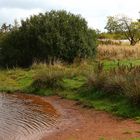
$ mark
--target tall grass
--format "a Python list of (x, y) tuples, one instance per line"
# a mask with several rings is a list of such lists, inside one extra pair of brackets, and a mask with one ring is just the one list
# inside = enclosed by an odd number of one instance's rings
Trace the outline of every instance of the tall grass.
[(66, 67), (64, 67), (61, 63), (57, 63), (53, 65), (49, 65), (45, 63), (34, 63), (31, 68), (36, 72), (36, 73), (33, 78), (33, 81), (32, 86), (35, 88), (58, 88), (62, 87), (62, 78), (64, 78), (66, 74), (67, 70), (66, 71)]
[(106, 96), (113, 95), (122, 95), (128, 98), (135, 104), (139, 104), (140, 102), (140, 66), (131, 66), (133, 65), (126, 66), (122, 66), (118, 65), (117, 67), (109, 70), (110, 71), (105, 71), (103, 67), (102, 66), (102, 70), (100, 66), (100, 71), (99, 69), (97, 73), (97, 70), (93, 72), (93, 74), (89, 76), (88, 81), (87, 83), (90, 88), (94, 88), (95, 89), (103, 92), (106, 93)]
[(34, 80), (34, 82), (32, 84), (33, 87), (38, 88), (60, 88), (61, 86), (62, 78), (64, 77), (64, 73), (61, 71), (44, 70), (41, 70), (35, 75)]
[(75, 77), (79, 77), (87, 75), (89, 72), (89, 68), (88, 64), (83, 62), (82, 64), (80, 63), (75, 63), (71, 65), (65, 65), (61, 63), (55, 63), (54, 65), (50, 65), (43, 63), (38, 63), (40, 64), (34, 63), (31, 68), (34, 72), (35, 73), (33, 78), (33, 82), (31, 86), (35, 88), (50, 88), (55, 89), (64, 87), (63, 86), (63, 80), (66, 79), (71, 79)]
[(140, 45), (133, 46), (125, 45), (119, 45), (121, 46), (115, 45), (100, 45), (99, 47), (98, 45), (97, 55), (97, 59), (102, 60), (106, 59), (109, 60), (114, 60), (119, 59), (117, 60), (128, 59), (140, 59)]
[(48, 88), (55, 89), (60, 88), (62, 89), (64, 85), (65, 79), (74, 79), (74, 77), (79, 78), (80, 76), (87, 77), (88, 77), (88, 81), (87, 84), (89, 88), (93, 88), (97, 90), (97, 91), (101, 91), (105, 93), (107, 97), (108, 96), (120, 95), (130, 99), (134, 104), (136, 104), (140, 103), (140, 66), (133, 66), (132, 64), (126, 65), (121, 65), (119, 62), (116, 67), (108, 69), (108, 70), (105, 69), (103, 63), (99, 63), (91, 67), (90, 66), (87, 61), (87, 63), (83, 64), (84, 65), (78, 64), (74, 64), (70, 66), (60, 65), (48, 65), (44, 64), (34, 65), (33, 67), (36, 73), (34, 76), (32, 86), (35, 88)]

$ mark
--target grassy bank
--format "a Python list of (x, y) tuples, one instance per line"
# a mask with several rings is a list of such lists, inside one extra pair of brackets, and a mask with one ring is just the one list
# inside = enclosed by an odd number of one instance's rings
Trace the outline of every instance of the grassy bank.
[(10, 70), (1, 70), (0, 75), (0, 92), (11, 92), (9, 93), (18, 92), (22, 92), (48, 96), (51, 95), (58, 95), (62, 97), (79, 101), (76, 103), (85, 107), (96, 108), (94, 109), (110, 112), (116, 115), (125, 117), (136, 118), (139, 120), (140, 116), (139, 104), (140, 98), (140, 92), (139, 87), (140, 79), (139, 75), (140, 73), (139, 60), (125, 60), (120, 62), (116, 61), (108, 61), (106, 60), (101, 62), (95, 61), (84, 61), (81, 63), (76, 63), (69, 66), (58, 63), (53, 66), (44, 64), (34, 64), (31, 68), (27, 69), (18, 69), (18, 68)]

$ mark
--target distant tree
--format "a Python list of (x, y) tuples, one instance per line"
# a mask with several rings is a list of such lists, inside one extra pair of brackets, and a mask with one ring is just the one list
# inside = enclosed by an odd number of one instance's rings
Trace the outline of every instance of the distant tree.
[(116, 22), (116, 18), (112, 16), (108, 16), (110, 17), (107, 17), (107, 23), (105, 27), (105, 28), (108, 32), (109, 33), (116, 33), (116, 31), (118, 27), (118, 23)]
[(93, 56), (96, 52), (97, 40), (96, 32), (93, 30), (88, 28), (86, 20), (79, 15), (75, 15), (70, 13), (68, 13), (65, 11), (53, 11), (49, 12), (44, 13), (46, 14), (41, 14), (32, 16), (24, 21), (22, 20), (21, 22), (21, 26), (17, 28), (14, 28), (3, 40), (0, 45), (1, 49), (0, 57), (1, 59), (1, 65), (4, 65), (9, 67), (18, 66), (27, 67), (31, 65), (34, 61), (51, 62), (53, 65), (53, 62), (57, 59), (70, 63), (72, 63), (73, 62), (75, 58), (85, 58)]
[(108, 32), (118, 33), (122, 34), (129, 40), (130, 44), (131, 45), (135, 45), (140, 39), (140, 22), (136, 21), (135, 22), (131, 19), (125, 16), (120, 16), (122, 17), (117, 16), (115, 17), (109, 17), (108, 20), (107, 24), (105, 28), (106, 30), (107, 28)]
[(14, 21), (14, 25), (12, 26), (12, 30), (18, 30), (20, 26), (19, 22), (15, 19)]
[(5, 33), (11, 31), (12, 26), (10, 25), (12, 24), (7, 25), (5, 22), (1, 27), (0, 32)]

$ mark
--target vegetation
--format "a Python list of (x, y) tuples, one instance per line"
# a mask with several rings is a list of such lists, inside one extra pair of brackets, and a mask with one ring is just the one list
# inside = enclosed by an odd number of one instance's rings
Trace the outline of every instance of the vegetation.
[(42, 14), (31, 16), (28, 20), (28, 17), (25, 21), (21, 20), (21, 26), (18, 27), (17, 24), (9, 29), (9, 26), (2, 26), (2, 33), (4, 34), (0, 41), (0, 67), (15, 67), (17, 66), (22, 67), (28, 67), (32, 65), (34, 61), (41, 62), (51, 63), (53, 64), (56, 60), (60, 60), (68, 63), (72, 63), (76, 58), (80, 59), (89, 57), (94, 56), (96, 51), (97, 41), (96, 32), (93, 30), (88, 28), (86, 20), (79, 15), (75, 15), (64, 11), (53, 11), (49, 12), (44, 13), (46, 14)]
[[(51, 11), (44, 14), (35, 15), (24, 21), (21, 21), (21, 25), (20, 27), (16, 21), (14, 26), (3, 24), (0, 33), (0, 66), (6, 68), (0, 70), (0, 92), (20, 92), (31, 93), (41, 95), (58, 95), (65, 98), (76, 100), (84, 107), (91, 107), (100, 110), (104, 110), (120, 116), (140, 119), (140, 113), (139, 109), (140, 99), (140, 45), (137, 43), (140, 38), (139, 31), (139, 22), (133, 22), (125, 18), (117, 19), (119, 18), (109, 17), (106, 28), (108, 33), (99, 34), (99, 38), (103, 39), (103, 36), (108, 36), (108, 38), (112, 36), (120, 38), (127, 38), (131, 43), (133, 45), (138, 44), (133, 48), (128, 45), (121, 42), (117, 42), (113, 40), (99, 40), (100, 44), (97, 48), (97, 31), (88, 28), (87, 23), (80, 15), (76, 15), (62, 11)], [(93, 58), (97, 51), (96, 59)], [(23, 69), (20, 67), (26, 67)]]
[(121, 44), (123, 45), (99, 45), (97, 49), (97, 59), (100, 60), (113, 60), (115, 61), (120, 60), (124, 61), (122, 60), (130, 60), (132, 59), (139, 63), (140, 63), (139, 58), (140, 60), (140, 45), (138, 44), (134, 47), (132, 47), (126, 44)]
[(123, 95), (131, 99), (134, 104), (139, 104), (139, 95), (140, 95), (139, 91), (140, 91), (139, 87), (140, 77), (139, 78), (140, 72), (140, 66), (132, 66), (132, 64), (129, 65), (131, 66), (125, 65), (127, 66), (120, 65), (118, 62), (118, 66), (115, 68), (111, 69), (107, 71), (104, 71), (103, 68), (103, 64), (101, 64), (99, 65), (97, 70), (93, 73), (93, 76), (90, 76), (90, 77), (87, 84), (91, 87), (92, 87), (98, 91), (100, 90), (105, 93), (109, 96), (109, 94), (114, 95), (118, 94)]
[[(21, 92), (37, 94), (42, 95), (58, 95), (65, 98), (76, 100), (84, 107), (91, 107), (95, 108), (99, 110), (104, 110), (120, 116), (127, 117), (136, 117), (140, 116), (139, 107), (140, 95), (139, 91), (140, 74), (140, 70), (139, 66), (133, 65), (138, 63), (134, 60), (130, 61), (121, 61), (120, 63), (113, 61), (106, 61), (98, 62), (88, 60), (90, 61), (86, 61), (79, 63), (75, 63), (71, 65), (64, 65), (60, 63), (57, 63), (53, 65), (43, 64), (34, 64), (31, 68), (27, 69), (23, 69), (1, 70), (0, 74), (0, 91), (7, 92)], [(130, 82), (132, 86), (130, 86)]]
[(123, 43), (122, 42), (118, 40), (106, 39), (99, 39), (99, 44), (102, 45), (114, 45), (119, 46)]
[(131, 21), (133, 20), (125, 16), (122, 16), (118, 17), (120, 16), (112, 17), (114, 16), (109, 16), (108, 19), (107, 24), (105, 28), (110, 34), (113, 33), (122, 34), (130, 41), (130, 45), (135, 45), (136, 43), (140, 41), (140, 22), (138, 21)]
[(101, 32), (103, 33), (99, 33), (99, 39), (103, 39), (116, 40), (120, 40), (127, 39), (123, 34), (117, 33)]

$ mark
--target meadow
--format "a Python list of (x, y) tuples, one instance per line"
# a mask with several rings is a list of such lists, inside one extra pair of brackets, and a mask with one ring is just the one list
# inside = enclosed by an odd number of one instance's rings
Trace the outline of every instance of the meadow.
[(97, 59), (102, 60), (133, 60), (131, 59), (135, 60), (140, 59), (140, 44), (138, 44), (134, 46), (129, 46), (128, 43), (123, 43), (120, 45), (114, 45), (116, 44), (110, 45), (99, 45), (98, 50), (96, 51), (98, 51), (97, 55)]
[(12, 69), (0, 70), (0, 91), (9, 93), (20, 92), (39, 95), (44, 96), (56, 95), (69, 99), (79, 101), (76, 103), (83, 107), (92, 108), (99, 110), (103, 110), (122, 117), (131, 118), (135, 118), (139, 124), (140, 116), (139, 106), (140, 100), (140, 47), (139, 45), (134, 47), (126, 46), (106, 46), (98, 46), (97, 58), (94, 60), (84, 60), (81, 62), (75, 61), (75, 63), (70, 65), (64, 64), (57, 60), (54, 65), (51, 65), (43, 63), (34, 63), (31, 67), (26, 69), (16, 68)]

